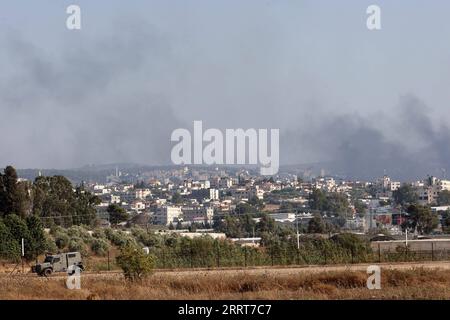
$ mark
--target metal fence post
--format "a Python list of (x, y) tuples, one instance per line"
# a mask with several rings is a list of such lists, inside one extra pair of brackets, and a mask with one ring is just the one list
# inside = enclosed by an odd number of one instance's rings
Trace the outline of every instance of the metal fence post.
[(380, 243), (378, 243), (378, 262), (381, 263), (381, 250)]
[(434, 261), (434, 244), (435, 243), (431, 242), (431, 260)]
[(244, 250), (244, 267), (247, 267), (247, 248), (245, 245)]
[(217, 260), (217, 268), (220, 268), (220, 249), (219, 244), (217, 244), (216, 252), (217, 258), (216, 256)]

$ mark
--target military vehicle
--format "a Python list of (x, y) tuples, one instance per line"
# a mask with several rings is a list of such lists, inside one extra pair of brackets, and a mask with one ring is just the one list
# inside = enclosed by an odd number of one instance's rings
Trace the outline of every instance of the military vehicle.
[(47, 254), (43, 263), (39, 263), (32, 267), (32, 272), (36, 273), (40, 276), (48, 276), (55, 272), (68, 272), (71, 274), (75, 273), (75, 267), (79, 267), (82, 272), (84, 269), (80, 252), (68, 252), (70, 253)]

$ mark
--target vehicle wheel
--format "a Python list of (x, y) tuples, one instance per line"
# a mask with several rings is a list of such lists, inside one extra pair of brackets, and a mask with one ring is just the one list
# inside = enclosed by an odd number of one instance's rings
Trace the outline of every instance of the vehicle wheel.
[(48, 268), (46, 269), (45, 269), (43, 273), (46, 277), (51, 275), (52, 273), (52, 269)]

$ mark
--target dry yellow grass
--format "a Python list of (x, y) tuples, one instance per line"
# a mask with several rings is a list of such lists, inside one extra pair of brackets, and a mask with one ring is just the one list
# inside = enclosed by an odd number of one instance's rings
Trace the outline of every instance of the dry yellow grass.
[(382, 270), (382, 290), (368, 290), (366, 286), (367, 274), (362, 271), (329, 271), (317, 273), (280, 274), (271, 272), (255, 274), (243, 272), (237, 274), (229, 273), (193, 273), (189, 272), (181, 273), (158, 273), (139, 283), (129, 283), (118, 275), (103, 277), (90, 276), (82, 277), (82, 290), (68, 290), (65, 285), (64, 277), (60, 277), (47, 279), (43, 278), (22, 276), (10, 277), (4, 276), (0, 277), (0, 299), (155, 299), (159, 300), (166, 299), (450, 299), (450, 275), (448, 271), (419, 268), (411, 270)]

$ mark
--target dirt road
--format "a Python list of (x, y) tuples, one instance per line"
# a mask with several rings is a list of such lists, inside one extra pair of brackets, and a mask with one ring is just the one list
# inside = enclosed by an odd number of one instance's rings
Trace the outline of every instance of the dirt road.
[[(350, 264), (348, 265), (318, 265), (310, 266), (266, 267), (231, 268), (211, 269), (196, 269), (162, 270), (155, 270), (154, 276), (170, 274), (172, 276), (184, 276), (189, 275), (191, 276), (198, 275), (199, 277), (209, 275), (250, 275), (283, 276), (299, 274), (331, 272), (348, 271), (366, 271), (368, 266), (374, 264)], [(387, 263), (379, 263), (375, 264), (381, 267), (381, 269), (400, 270), (410, 270), (419, 268), (445, 270), (450, 270), (450, 261), (439, 261), (437, 262), (409, 262)], [(82, 273), (82, 276), (86, 278), (103, 279), (114, 279), (122, 277), (122, 273), (118, 271), (92, 272), (87, 271)], [(51, 275), (48, 279), (59, 279), (66, 278), (66, 275), (60, 273)], [(19, 275), (23, 277), (37, 277), (37, 275), (29, 273), (24, 274), (16, 273), (15, 276)], [(0, 277), (11, 276), (7, 273), (0, 273)], [(46, 280), (46, 278), (41, 278)]]

